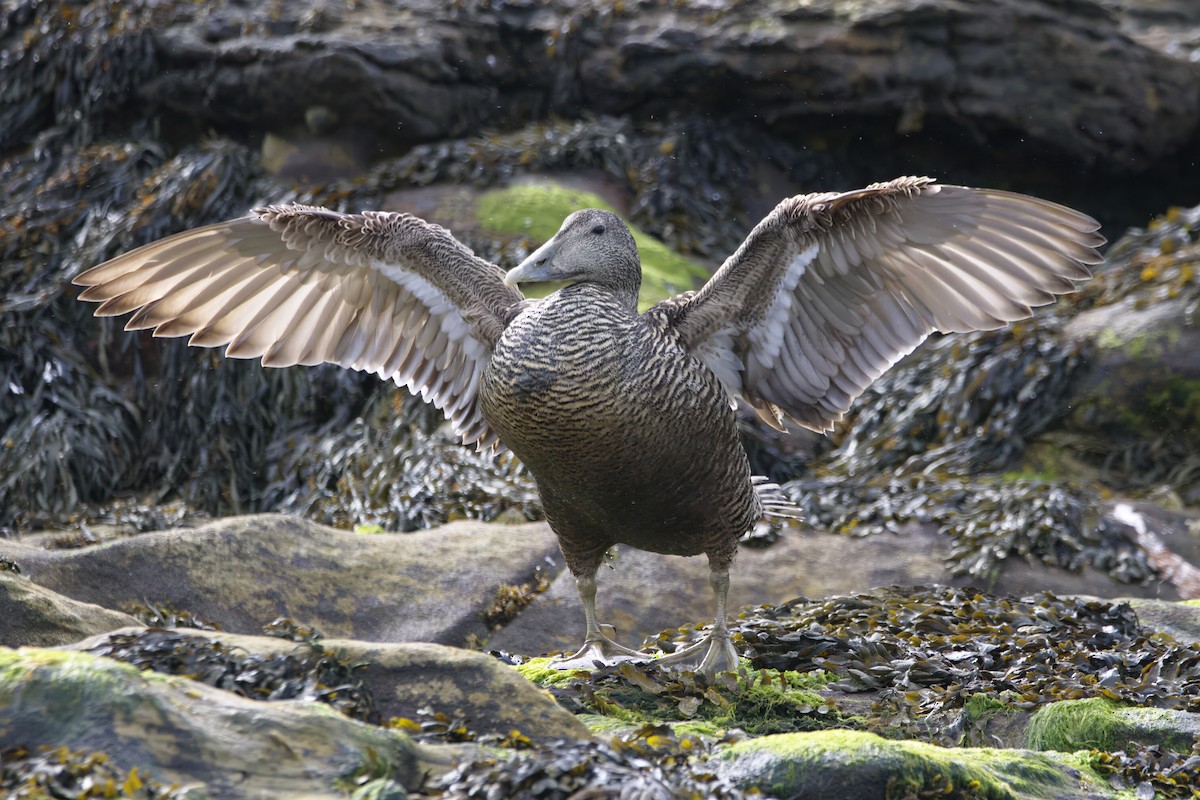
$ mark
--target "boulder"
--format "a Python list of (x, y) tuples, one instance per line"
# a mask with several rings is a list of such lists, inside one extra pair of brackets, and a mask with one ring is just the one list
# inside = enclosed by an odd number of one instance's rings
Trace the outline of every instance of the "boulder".
[(371, 782), (395, 792), (417, 787), (464, 757), (479, 754), (475, 747), (415, 744), (401, 733), (353, 721), (318, 703), (292, 701), (268, 703), (245, 699), (180, 677), (162, 675), (93, 655), (49, 650), (0, 648), (0, 748), (21, 747), (33, 752), (42, 745), (103, 752), (111, 762), (128, 772), (136, 767), (142, 776), (191, 788), (197, 797), (246, 798), (290, 797), (344, 798), (350, 790)]
[(554, 535), (542, 524), (508, 526), (458, 522), (436, 530), (405, 534), (356, 534), (281, 515), (259, 515), (221, 520), (196, 528), (151, 533), (73, 550), (39, 550), (0, 539), (0, 555), (14, 559), (33, 582), (81, 602), (128, 610), (146, 602), (173, 606), (233, 632), (256, 634), (278, 617), (285, 616), (328, 635), (380, 642), (415, 641), (461, 644), (490, 630), (484, 618), (503, 587), (532, 583), (539, 569), (554, 574), (560, 559)]
[(71, 643), (91, 635), (138, 624), (132, 616), (91, 603), (77, 601), (50, 590), (24, 577), (0, 570), (0, 645), (12, 647), (25, 646), (51, 646)]
[(1116, 797), (1097, 777), (1049, 754), (1026, 751), (973, 748), (946, 748), (917, 741), (894, 741), (861, 731), (837, 730), (767, 736), (734, 744), (720, 751), (713, 761), (718, 774), (744, 787), (756, 787), (775, 797), (821, 797), (830, 800), (855, 800), (868, 797), (941, 795), (976, 797), (1071, 798)]

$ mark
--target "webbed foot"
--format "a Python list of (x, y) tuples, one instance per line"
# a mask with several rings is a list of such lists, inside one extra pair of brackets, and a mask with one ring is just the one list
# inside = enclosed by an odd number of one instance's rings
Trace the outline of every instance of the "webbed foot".
[(711, 679), (721, 672), (738, 670), (739, 658), (726, 630), (714, 630), (698, 643), (655, 660), (654, 664), (667, 669), (684, 669), (700, 673)]
[(650, 659), (649, 654), (621, 646), (602, 634), (597, 634), (588, 638), (580, 649), (573, 654), (561, 656), (550, 661), (549, 666), (554, 669), (594, 669), (598, 664), (605, 666), (626, 661), (646, 661)]

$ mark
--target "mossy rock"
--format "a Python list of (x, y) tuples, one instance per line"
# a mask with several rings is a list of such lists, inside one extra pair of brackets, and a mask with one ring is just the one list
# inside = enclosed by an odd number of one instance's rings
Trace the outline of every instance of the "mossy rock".
[[(501, 236), (526, 236), (540, 244), (552, 238), (565, 218), (574, 211), (584, 208), (598, 208), (618, 213), (597, 194), (549, 182), (518, 184), (484, 193), (477, 201), (476, 214), (484, 229)], [(694, 288), (709, 277), (709, 270), (702, 265), (674, 252), (663, 243), (630, 224), (642, 263), (643, 275), (639, 304), (644, 309), (665, 298)], [(523, 287), (522, 291), (528, 296), (545, 296), (550, 290), (545, 287)]]
[(1027, 751), (978, 748), (945, 748), (921, 742), (888, 740), (871, 733), (846, 730), (832, 730), (806, 733), (782, 734), (739, 742), (721, 750), (712, 760), (718, 774), (746, 788), (754, 787), (777, 797), (820, 797), (829, 800), (876, 797), (961, 797), (1000, 800), (1110, 794), (1095, 776), (1057, 757)]
[(1070, 752), (1080, 750), (1113, 751), (1123, 749), (1130, 743), (1152, 746), (1182, 754), (1190, 752), (1193, 744), (1200, 736), (1200, 714), (1177, 710), (1123, 706), (1102, 698), (1056, 702), (1043, 707), (1033, 715), (1027, 731), (1027, 744), (1031, 749)]
[(269, 703), (246, 699), (188, 679), (146, 671), (104, 657), (53, 650), (0, 648), (0, 751), (13, 747), (36, 753), (41, 746), (103, 753), (114, 766), (127, 773), (136, 768), (140, 774), (163, 782), (196, 787), (200, 795), (235, 799), (273, 797), (338, 798), (369, 782), (394, 792), (418, 785), (464, 758), (479, 757), (477, 747), (417, 744), (401, 733), (356, 722), (319, 703), (299, 701)]

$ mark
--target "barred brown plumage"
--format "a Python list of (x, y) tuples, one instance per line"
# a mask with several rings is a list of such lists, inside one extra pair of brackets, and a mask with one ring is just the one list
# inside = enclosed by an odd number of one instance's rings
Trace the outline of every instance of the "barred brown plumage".
[[(703, 642), (659, 661), (713, 673), (737, 667), (737, 655), (726, 631), (726, 594), (737, 541), (764, 513), (787, 516), (795, 512), (775, 486), (752, 476), (733, 419), (737, 398), (745, 399), (766, 422), (829, 430), (870, 383), (933, 332), (998, 328), (1073, 289), (1099, 260), (1097, 222), (1061, 205), (1002, 191), (938, 185), (928, 178), (902, 178), (851, 192), (802, 195), (782, 201), (703, 287), (637, 312), (641, 267), (633, 237), (618, 216), (590, 208), (571, 214), (554, 237), (509, 273), (475, 255), (444, 229), (409, 215), (388, 212), (340, 213), (304, 206), (260, 207), (250, 216), (170, 236), (80, 274), (81, 299), (101, 302), (97, 315), (133, 314), (126, 329), (153, 328), (156, 336), (190, 336), (194, 346), (225, 346), (228, 357), (260, 358), (267, 367), (331, 362), (393, 380), (441, 408), (467, 445), (511, 449), (531, 470), (585, 608), (585, 644), (556, 664), (569, 667), (647, 655), (618, 645), (601, 634), (595, 613), (595, 573), (612, 544), (677, 555), (708, 555), (717, 607), (716, 623)], [(526, 301), (514, 285), (533, 280), (563, 280), (569, 285), (542, 301)]]

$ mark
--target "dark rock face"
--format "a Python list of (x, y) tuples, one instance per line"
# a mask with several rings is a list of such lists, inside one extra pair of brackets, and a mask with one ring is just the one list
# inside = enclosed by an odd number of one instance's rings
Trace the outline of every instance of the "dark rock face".
[(1133, 167), (1174, 152), (1193, 134), (1200, 106), (1195, 67), (1119, 34), (1117, 20), (1094, 2), (953, 3), (936, 5), (902, 0), (868, 4), (837, 1), (805, 5), (765, 1), (717, 10), (699, 7), (635, 7), (614, 14), (586, 2), (496, 4), (496, 8), (457, 10), (435, 0), (410, 4), (403, 11), (371, 2), (346, 13), (322, 2), (290, 3), (282, 18), (268, 23), (263, 9), (227, 6), (217, 13), (178, 21), (154, 33), (161, 72), (137, 88), (138, 98), (206, 126), (268, 128), (287, 120), (300, 121), (307, 106), (326, 105), (349, 127), (374, 131), (382, 139), (417, 141), (457, 137), (486, 126), (506, 127), (549, 114), (575, 115), (582, 109), (652, 118), (687, 105), (699, 112), (760, 119), (772, 130), (806, 129), (822, 115), (892, 117), (901, 132), (917, 132), (925, 120), (965, 116), (983, 133), (1002, 132), (1028, 136), (1085, 160), (1113, 157)]
[[(129, 118), (160, 117), (171, 134), (192, 139), (198, 129), (239, 135), (309, 129), (361, 144), (360, 152), (393, 153), (413, 143), (463, 136), (482, 129), (511, 129), (552, 115), (574, 118), (591, 113), (628, 114), (645, 121), (687, 112), (758, 126), (765, 132), (818, 149), (844, 150), (847, 164), (875, 162), (877, 177), (900, 171), (954, 171), (997, 186), (1002, 175), (1021, 173), (1025, 182), (1091, 184), (1080, 164), (1110, 176), (1154, 168), (1195, 142), (1200, 111), (1200, 69), (1189, 55), (1199, 27), (1186, 8), (1126, 8), (1090, 0), (1024, 0), (1008, 3), (826, 0), (801, 6), (774, 0), (718, 5), (558, 2), (472, 3), (424, 0), (398, 7), (380, 2), (356, 3), (352, 9), (322, 0), (304, 0), (278, 9), (231, 3), (135, 3), (112, 22), (95, 6), (64, 28), (67, 6), (23, 4), (8, 14), (5, 61), (12, 83), (7, 106), (0, 106), (0, 151), (30, 142), (51, 119), (79, 139)], [(46, 88), (53, 69), (95, 72), (79, 90), (54, 92)]]

